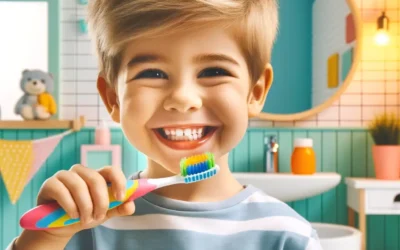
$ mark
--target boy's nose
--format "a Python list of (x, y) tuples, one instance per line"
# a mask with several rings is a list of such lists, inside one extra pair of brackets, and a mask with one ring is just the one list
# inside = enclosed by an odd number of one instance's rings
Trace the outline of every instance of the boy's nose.
[(193, 88), (186, 88), (182, 86), (182, 87), (174, 89), (170, 94), (165, 100), (164, 102), (164, 106), (165, 110), (170, 111), (177, 111), (183, 113), (190, 111), (195, 111), (201, 108), (202, 104), (202, 100), (201, 98), (196, 92)]

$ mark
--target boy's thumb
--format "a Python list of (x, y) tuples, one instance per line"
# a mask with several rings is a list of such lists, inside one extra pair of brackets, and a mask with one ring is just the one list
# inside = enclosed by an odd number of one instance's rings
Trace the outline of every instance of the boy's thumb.
[(125, 216), (132, 215), (133, 214), (135, 210), (135, 206), (133, 201), (129, 201), (115, 208), (108, 211), (107, 213), (107, 217), (108, 219), (114, 217)]

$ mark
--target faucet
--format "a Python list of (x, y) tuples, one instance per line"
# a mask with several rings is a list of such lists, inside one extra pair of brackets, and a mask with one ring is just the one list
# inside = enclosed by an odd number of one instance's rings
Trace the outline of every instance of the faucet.
[(277, 139), (276, 135), (270, 135), (264, 138), (264, 142), (267, 147), (266, 154), (266, 164), (265, 169), (267, 173), (276, 173), (279, 171), (278, 168), (278, 152), (279, 144), (277, 143)]

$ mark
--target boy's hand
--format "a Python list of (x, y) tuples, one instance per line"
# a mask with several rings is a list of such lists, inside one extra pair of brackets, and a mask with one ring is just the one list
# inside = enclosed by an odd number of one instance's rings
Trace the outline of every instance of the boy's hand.
[(80, 165), (75, 165), (68, 171), (60, 171), (46, 181), (42, 186), (39, 192), (37, 205), (39, 205), (55, 201), (64, 209), (71, 218), (80, 218), (81, 222), (66, 227), (46, 230), (46, 233), (58, 237), (71, 237), (81, 230), (95, 227), (100, 224), (113, 217), (130, 215), (134, 213), (135, 206), (133, 202), (128, 202), (108, 211), (109, 201), (107, 186), (107, 182), (111, 182), (111, 187), (114, 197), (121, 199), (125, 194), (126, 179), (121, 169), (117, 167), (105, 167), (97, 171)]

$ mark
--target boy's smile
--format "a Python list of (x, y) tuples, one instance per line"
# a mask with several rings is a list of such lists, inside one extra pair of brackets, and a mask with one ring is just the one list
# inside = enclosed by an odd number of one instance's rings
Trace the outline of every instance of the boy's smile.
[[(270, 78), (257, 83), (251, 83), (249, 72), (245, 58), (232, 32), (221, 27), (216, 26), (167, 35), (156, 38), (145, 38), (129, 43), (123, 53), (116, 92), (111, 87), (105, 92), (98, 83), (103, 99), (106, 92), (111, 115), (116, 122), (120, 122), (125, 135), (132, 145), (149, 157), (149, 168), (154, 167), (152, 177), (161, 177), (169, 172), (175, 174), (179, 173), (179, 162), (181, 158), (196, 154), (213, 152), (217, 160), (224, 156), (238, 144), (246, 132), (249, 115), (254, 115), (262, 108), (264, 99), (270, 83)], [(218, 162), (222, 167), (228, 163)]]
[(218, 128), (217, 126), (197, 125), (193, 124), (191, 125), (180, 125), (157, 128), (153, 130), (160, 141), (167, 146), (173, 149), (180, 150), (187, 150), (194, 149), (202, 145), (210, 139)]

